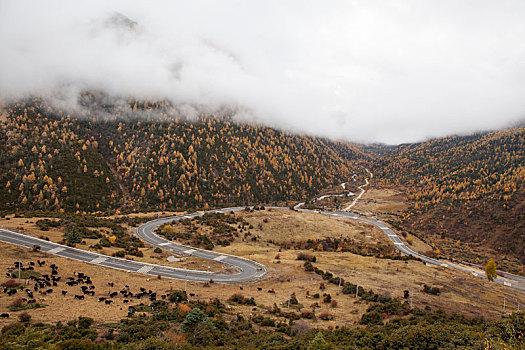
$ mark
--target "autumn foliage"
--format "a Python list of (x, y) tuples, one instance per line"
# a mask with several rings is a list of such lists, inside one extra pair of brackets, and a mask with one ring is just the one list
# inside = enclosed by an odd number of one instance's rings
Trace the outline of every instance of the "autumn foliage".
[[(408, 192), (408, 202), (413, 204), (398, 221), (403, 227), (412, 231), (426, 233), (451, 240), (479, 244), (514, 256), (524, 262), (525, 241), (523, 237), (525, 218), (525, 127), (500, 131), (464, 136), (455, 136), (414, 144), (401, 145), (393, 148), (376, 148), (372, 150), (380, 154), (371, 166), (375, 175), (374, 180), (380, 183), (398, 186)], [(443, 253), (450, 253), (449, 249), (441, 249)], [(459, 245), (457, 249), (461, 251), (464, 247)]]
[(85, 108), (74, 112), (61, 111), (40, 100), (34, 99), (8, 106), (6, 120), (0, 123), (0, 209), (86, 211), (200, 208), (298, 200), (318, 193), (321, 189), (339, 183), (353, 174), (353, 162), (364, 157), (353, 145), (318, 138), (291, 134), (261, 126), (235, 122), (230, 111), (221, 111), (213, 114), (203, 113), (190, 119), (168, 103), (130, 100), (126, 103), (101, 105), (95, 97), (85, 93), (80, 101)]

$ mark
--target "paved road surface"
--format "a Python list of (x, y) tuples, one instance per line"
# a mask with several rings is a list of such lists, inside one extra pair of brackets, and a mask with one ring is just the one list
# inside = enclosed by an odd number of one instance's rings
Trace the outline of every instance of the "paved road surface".
[[(262, 278), (267, 273), (264, 266), (254, 261), (239, 257), (196, 248), (169, 241), (155, 234), (153, 229), (165, 223), (201, 215), (204, 213), (189, 214), (157, 219), (144, 224), (137, 229), (137, 235), (145, 241), (154, 246), (169, 250), (178, 255), (190, 255), (199, 257), (205, 260), (218, 262), (234, 268), (234, 273), (214, 273), (207, 271), (181, 269), (111, 257), (89, 251), (74, 248), (43, 240), (5, 229), (0, 229), (0, 241), (31, 248), (35, 245), (39, 245), (42, 251), (60, 256), (106, 267), (156, 276), (160, 275), (166, 278), (203, 282), (208, 281), (212, 278), (215, 282), (224, 283), (237, 283), (250, 281)], [(407, 247), (394, 231), (383, 222), (363, 217), (347, 212), (337, 212), (300, 209), (304, 203), (300, 203), (294, 209), (304, 212), (314, 212), (335, 217), (362, 221), (374, 225), (383, 231), (393, 243), (398, 250), (405, 254), (417, 257), (429, 265), (438, 266), (457, 269), (472, 274), (477, 277), (486, 278), (483, 274), (476, 273), (472, 270), (463, 266), (430, 258)], [(494, 282), (525, 292), (524, 282), (525, 278), (507, 273), (504, 277), (497, 278)], [(221, 213), (243, 210), (243, 206), (207, 211)], [(276, 209), (289, 209), (285, 207), (268, 207)]]
[[(162, 224), (203, 215), (203, 213), (194, 213), (192, 214), (182, 215), (158, 219), (144, 224), (137, 229), (137, 235), (145, 241), (154, 246), (169, 250), (178, 255), (189, 255), (201, 258), (205, 260), (218, 262), (232, 267), (237, 270), (234, 274), (218, 273), (207, 274), (204, 279), (202, 275), (194, 275), (189, 272), (185, 275), (183, 279), (194, 281), (206, 281), (210, 279), (210, 274), (215, 282), (228, 283), (234, 283), (250, 281), (263, 277), (266, 273), (266, 269), (263, 265), (251, 260), (231, 255), (223, 254), (208, 250), (200, 249), (176, 243), (165, 239), (155, 234), (154, 229)], [(244, 209), (244, 207), (236, 207), (232, 208), (225, 208), (217, 210), (207, 211), (212, 212), (223, 213), (233, 211), (238, 211)]]
[[(204, 282), (209, 281), (212, 277), (215, 282), (224, 283), (236, 283), (250, 281), (260, 278), (266, 274), (266, 270), (263, 265), (250, 260), (198, 249), (167, 242), (159, 237), (156, 241), (162, 248), (188, 254), (191, 249), (191, 254), (207, 260), (214, 260), (226, 265), (231, 265), (236, 271), (232, 274), (175, 268), (112, 257), (43, 240), (6, 229), (0, 229), (0, 241), (30, 248), (36, 245), (40, 246), (41, 251), (63, 257), (111, 268), (156, 276), (160, 275), (165, 278)], [(145, 235), (153, 228), (161, 224), (161, 220), (146, 223), (140, 227)], [(148, 236), (150, 240), (155, 240), (155, 237)]]
[[(356, 214), (345, 212), (340, 212), (322, 211), (296, 208), (296, 210), (306, 212), (316, 212), (325, 215), (348, 219), (352, 219), (366, 222), (375, 226), (382, 230), (392, 242), (398, 250), (407, 255), (417, 257), (429, 265), (435, 266), (439, 266), (447, 268), (452, 268), (469, 273), (477, 277), (486, 278), (484, 274), (477, 273), (467, 267), (434, 259), (417, 252), (406, 246), (396, 233), (389, 227), (385, 223), (367, 218), (361, 217)], [(525, 291), (525, 278), (517, 275), (502, 272), (503, 278), (499, 277), (493, 282), (522, 291)]]

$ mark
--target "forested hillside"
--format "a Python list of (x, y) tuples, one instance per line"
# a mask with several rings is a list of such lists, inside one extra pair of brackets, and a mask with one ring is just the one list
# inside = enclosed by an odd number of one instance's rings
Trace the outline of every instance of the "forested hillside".
[(452, 243), (448, 248), (461, 250), (461, 242), (474, 242), (514, 256), (524, 262), (525, 254), (525, 128), (507, 130), (461, 137), (455, 136), (420, 143), (400, 146), (396, 148), (380, 148), (381, 155), (372, 164), (376, 176), (376, 181), (402, 186), (406, 189), (411, 208), (400, 220), (403, 226), (420, 233), (441, 237)]
[(349, 144), (338, 143), (318, 138), (290, 134), (266, 127), (235, 122), (231, 118), (232, 112), (226, 110), (216, 114), (201, 113), (193, 118), (186, 118), (184, 112), (164, 101), (153, 102), (129, 100), (119, 104), (108, 98), (86, 93), (80, 101), (83, 108), (70, 112), (61, 111), (42, 101), (36, 99), (8, 106), (1, 123), (0, 144), (0, 209), (5, 211), (28, 210), (101, 211), (109, 209), (181, 209), (277, 202), (302, 199), (348, 178), (353, 174), (353, 162), (365, 157)]
[(477, 244), (481, 249), (489, 247), (523, 261), (525, 254), (525, 186), (525, 128), (458, 137), (450, 137), (396, 147), (382, 146), (366, 146), (360, 150), (354, 145), (287, 133), (263, 126), (233, 121), (235, 111), (224, 108), (213, 113), (176, 105), (166, 101), (140, 101), (133, 99), (118, 99), (94, 92), (85, 92), (79, 96), (79, 108), (62, 110), (40, 99), (33, 99), (7, 106), (0, 120), (0, 210), (7, 212), (30, 210), (79, 212), (190, 209), (235, 205), (283, 203), (307, 198), (327, 188), (350, 179), (360, 164), (365, 164), (375, 173), (374, 181), (406, 189), (411, 207), (398, 221), (403, 228), (429, 237), (443, 239), (438, 243), (443, 253), (474, 260), (476, 256), (462, 256), (465, 242)]

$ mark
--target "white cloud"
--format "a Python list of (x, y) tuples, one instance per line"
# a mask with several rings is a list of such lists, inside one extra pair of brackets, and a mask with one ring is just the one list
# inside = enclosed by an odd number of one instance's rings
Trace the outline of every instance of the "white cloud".
[[(256, 118), (265, 123), (312, 134), (357, 141), (408, 142), (435, 136), (501, 127), (525, 116), (525, 3), (518, 1), (335, 1), (331, 2), (279, 1), (256, 2), (238, 1), (96, 1), (84, 2), (62, 1), (0, 1), (0, 96), (6, 98), (31, 93), (42, 93), (67, 86), (101, 88), (111, 93), (167, 97), (175, 100), (211, 104), (238, 104), (252, 111)], [(118, 12), (138, 23), (134, 25), (114, 16)]]

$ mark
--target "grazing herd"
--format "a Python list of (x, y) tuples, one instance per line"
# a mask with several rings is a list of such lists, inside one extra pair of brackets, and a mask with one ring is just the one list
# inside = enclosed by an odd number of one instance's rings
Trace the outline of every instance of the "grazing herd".
[[(157, 292), (141, 287), (140, 291), (132, 292), (129, 286), (125, 285), (122, 289), (103, 293), (96, 292), (96, 288), (90, 276), (82, 272), (74, 272), (72, 276), (58, 276), (59, 267), (54, 264), (49, 265), (50, 270), (47, 274), (35, 272), (35, 266), (37, 265), (41, 268), (45, 268), (46, 262), (37, 260), (36, 263), (32, 261), (28, 262), (26, 267), (22, 262), (14, 262), (14, 268), (9, 268), (6, 276), (13, 279), (11, 285), (5, 285), (2, 289), (3, 293), (12, 296), (19, 294), (25, 294), (21, 300), (27, 304), (36, 303), (35, 295), (38, 295), (38, 303), (46, 301), (44, 296), (54, 292), (62, 283), (70, 287), (78, 287), (77, 291), (73, 292), (73, 300), (84, 300), (89, 297), (97, 297), (98, 302), (110, 305), (117, 299), (121, 299), (123, 304), (128, 304), (134, 299), (139, 300), (143, 298), (152, 301), (157, 300)], [(29, 278), (20, 285), (16, 281), (19, 275), (19, 271), (34, 271), (34, 273), (28, 274)], [(61, 296), (68, 299), (68, 290), (61, 289)], [(9, 318), (9, 313), (1, 313), (0, 318)], [(107, 287), (115, 287), (115, 282), (107, 282)], [(162, 299), (166, 299), (168, 295), (164, 294), (159, 296)]]
[[(36, 293), (38, 297), (38, 303), (45, 302), (45, 296), (54, 292), (60, 284), (64, 284), (70, 287), (78, 288), (76, 292), (61, 289), (61, 294), (63, 298), (67, 298), (70, 291), (73, 295), (73, 300), (86, 300), (86, 298), (96, 297), (99, 303), (110, 305), (117, 300), (121, 300), (123, 304), (128, 304), (133, 300), (148, 299), (153, 302), (159, 297), (163, 300), (168, 298), (168, 294), (157, 295), (157, 292), (141, 287), (138, 292), (132, 292), (127, 284), (119, 290), (110, 291), (105, 293), (97, 292), (92, 280), (90, 276), (82, 272), (74, 272), (72, 276), (59, 276), (59, 269), (57, 265), (53, 264), (49, 265), (50, 271), (46, 274), (38, 272), (34, 270), (36, 265), (41, 268), (45, 268), (46, 260), (37, 260), (36, 263), (31, 261), (25, 266), (20, 262), (15, 262), (13, 267), (9, 268), (6, 276), (13, 279), (11, 285), (6, 284), (2, 289), (3, 293), (9, 296), (13, 296), (19, 293), (27, 295), (21, 300), (27, 304), (37, 303), (35, 296)], [(29, 276), (22, 285), (16, 282), (18, 274), (23, 271), (33, 271), (33, 273), (24, 273), (25, 277)], [(107, 287), (114, 288), (116, 283), (107, 281)], [(0, 318), (9, 318), (9, 313), (1, 313)], [(272, 288), (267, 292), (275, 294), (275, 290)], [(195, 297), (196, 293), (189, 293), (189, 297)], [(260, 293), (263, 289), (259, 287), (256, 288)], [(133, 310), (133, 305), (128, 308)], [(238, 289), (243, 290), (242, 285)]]

